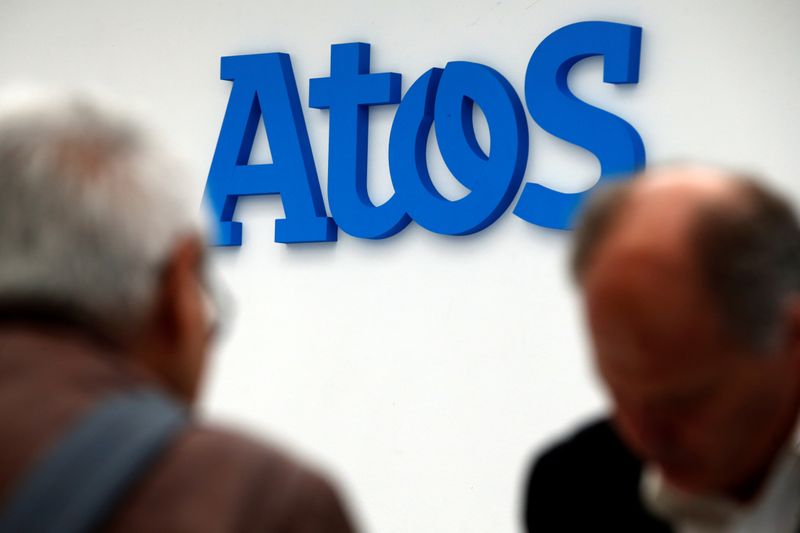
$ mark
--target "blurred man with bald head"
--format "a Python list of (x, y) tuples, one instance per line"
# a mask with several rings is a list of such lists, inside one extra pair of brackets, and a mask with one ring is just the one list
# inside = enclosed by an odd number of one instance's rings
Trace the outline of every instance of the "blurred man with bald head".
[(576, 231), (572, 270), (582, 292), (595, 365), (613, 403), (613, 418), (593, 423), (545, 453), (536, 462), (528, 483), (526, 521), (529, 532), (563, 531), (800, 532), (800, 228), (793, 212), (783, 200), (752, 179), (709, 168), (674, 166), (650, 171), (635, 179), (600, 192), (589, 202)]

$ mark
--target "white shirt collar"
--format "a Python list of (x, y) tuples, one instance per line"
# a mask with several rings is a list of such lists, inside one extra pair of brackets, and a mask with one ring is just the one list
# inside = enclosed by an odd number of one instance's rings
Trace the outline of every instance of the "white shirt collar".
[(655, 465), (645, 464), (640, 489), (645, 506), (655, 514), (669, 521), (678, 533), (705, 533), (759, 531), (788, 532), (795, 533), (800, 523), (800, 417), (792, 437), (779, 456), (757, 499), (748, 505), (742, 505), (722, 497), (687, 493), (669, 485)]

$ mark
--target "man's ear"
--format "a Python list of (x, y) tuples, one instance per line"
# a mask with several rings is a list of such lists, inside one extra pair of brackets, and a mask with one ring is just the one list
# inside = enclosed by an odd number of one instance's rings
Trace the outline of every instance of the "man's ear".
[(800, 296), (793, 296), (788, 301), (786, 307), (786, 347), (790, 357), (792, 357), (796, 363), (798, 372), (800, 373)]
[(177, 242), (162, 269), (150, 314), (137, 343), (135, 354), (137, 361), (154, 374), (170, 392), (190, 403), (194, 400), (201, 377), (208, 338), (206, 308), (201, 278), (204, 247), (200, 238), (188, 237)]
[(204, 324), (204, 316), (203, 301), (198, 286), (200, 279), (204, 254), (204, 248), (199, 238), (188, 237), (179, 241), (164, 266), (161, 276), (156, 304), (163, 334), (180, 344), (181, 340), (196, 333), (197, 328), (202, 328)]

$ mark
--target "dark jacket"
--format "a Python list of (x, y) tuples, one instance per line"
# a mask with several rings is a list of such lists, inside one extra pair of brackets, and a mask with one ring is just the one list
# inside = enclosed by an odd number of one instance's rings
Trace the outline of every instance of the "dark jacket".
[[(352, 529), (338, 497), (327, 481), (275, 449), (236, 434), (192, 423), (136, 483), (102, 529), (114, 533), (209, 533), (213, 532), (294, 533), (350, 533)], [(80, 415), (107, 395), (152, 382), (115, 353), (107, 353), (96, 343), (75, 334), (49, 332), (28, 328), (2, 326), (0, 333), (0, 509), (40, 455), (62, 435)]]
[(670, 532), (669, 526), (649, 513), (642, 504), (639, 491), (642, 463), (625, 446), (608, 420), (601, 420), (585, 427), (569, 438), (546, 451), (535, 463), (529, 477), (525, 502), (525, 522), (529, 533), (604, 531), (648, 533)]

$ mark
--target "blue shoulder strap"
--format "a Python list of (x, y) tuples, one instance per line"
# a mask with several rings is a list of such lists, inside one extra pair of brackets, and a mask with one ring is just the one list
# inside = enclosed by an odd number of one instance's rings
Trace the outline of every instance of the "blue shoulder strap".
[(80, 418), (52, 448), (46, 452), (19, 484), (0, 512), (0, 533), (72, 533), (87, 532), (98, 526), (110, 513), (132, 483), (142, 475), (150, 464), (186, 424), (187, 417), (184, 409), (156, 390), (144, 389), (113, 396), (103, 401)]

